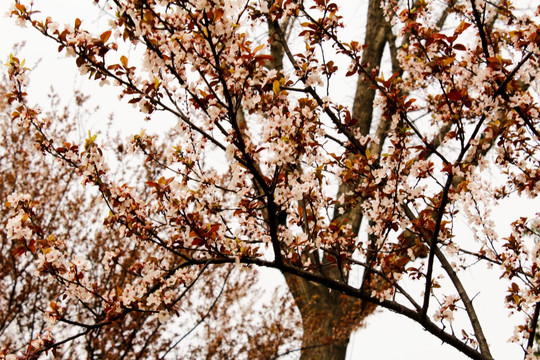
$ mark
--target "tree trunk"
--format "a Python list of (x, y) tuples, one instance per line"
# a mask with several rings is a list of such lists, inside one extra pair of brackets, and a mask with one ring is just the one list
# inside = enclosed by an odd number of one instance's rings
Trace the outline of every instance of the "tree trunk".
[(290, 290), (295, 300), (302, 317), (303, 327), (301, 360), (340, 360), (345, 359), (347, 348), (352, 331), (357, 328), (363, 318), (374, 310), (375, 306), (370, 305), (362, 310), (362, 302), (357, 299), (352, 299), (335, 291), (331, 292), (322, 286), (310, 283), (301, 278), (291, 275), (286, 275), (285, 277)]
[[(360, 326), (363, 320), (376, 309), (375, 305), (364, 303), (360, 300), (351, 298), (322, 286), (292, 275), (285, 275), (285, 279), (299, 309), (303, 323), (302, 360), (344, 360), (351, 333)], [(386, 42), (392, 39), (391, 27), (385, 19), (379, 0), (370, 0), (368, 11), (365, 41), (367, 47), (363, 52), (362, 62), (368, 65), (368, 69), (379, 67)], [(360, 76), (358, 82), (353, 106), (352, 117), (358, 120), (357, 125), (362, 135), (367, 135), (370, 131), (372, 122), (373, 102), (375, 95), (375, 90), (371, 88), (372, 83)], [(344, 219), (351, 225), (354, 233), (358, 233), (362, 219), (361, 207), (358, 200), (353, 208), (344, 204), (336, 205), (336, 209), (341, 206), (345, 211), (341, 216), (336, 212), (334, 218)], [(325, 275), (334, 278), (343, 278), (343, 272), (335, 266), (331, 267), (322, 259), (325, 270)], [(336, 199), (349, 192), (348, 184), (342, 184), (339, 188)], [(379, 128), (384, 128), (385, 124), (378, 124)], [(382, 134), (383, 140), (386, 134)], [(272, 55), (280, 53), (277, 51)]]

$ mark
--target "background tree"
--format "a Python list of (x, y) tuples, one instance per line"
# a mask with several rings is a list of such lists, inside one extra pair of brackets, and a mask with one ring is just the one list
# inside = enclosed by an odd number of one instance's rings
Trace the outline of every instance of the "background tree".
[[(337, 4), (325, 1), (113, 1), (100, 2), (117, 16), (110, 28), (95, 36), (85, 30), (80, 19), (63, 29), (50, 18), (39, 19), (30, 7), (17, 2), (13, 14), (56, 41), (90, 78), (119, 85), (128, 101), (149, 114), (162, 110), (180, 119), (163, 156), (155, 147), (156, 139), (143, 133), (134, 136), (129, 149), (143, 154), (156, 171), (154, 179), (144, 182), (149, 192), (111, 178), (105, 155), (95, 136), (90, 135), (81, 148), (65, 148), (46, 135), (39, 112), (26, 105), (23, 84), (25, 71), (16, 60), (11, 62), (11, 101), (19, 106), (12, 117), (24, 127), (38, 132), (37, 146), (80, 174), (83, 183), (95, 185), (109, 210), (104, 226), (119, 231), (124, 243), (136, 249), (137, 269), (116, 289), (106, 290), (79, 278), (84, 269), (66, 266), (66, 250), (49, 241), (32, 251), (44, 273), (73, 286), (67, 297), (86, 304), (93, 298), (103, 304), (82, 321), (58, 316), (78, 330), (73, 339), (134, 316), (144, 319), (154, 316), (161, 325), (178, 312), (178, 302), (210, 265), (241, 263), (275, 268), (282, 271), (303, 319), (303, 358), (343, 358), (351, 331), (379, 305), (416, 321), (430, 333), (474, 359), (492, 359), (491, 350), (471, 298), (459, 275), (474, 260), (499, 265), (492, 275), (510, 280), (507, 307), (526, 316), (513, 337), (529, 354), (532, 349), (538, 301), (537, 247), (523, 237), (532, 220), (514, 218), (512, 234), (500, 240), (488, 215), (495, 201), (515, 193), (538, 196), (538, 133), (537, 88), (533, 76), (538, 60), (538, 13), (522, 15), (507, 1), (392, 2), (369, 1), (365, 43), (340, 38), (341, 19)], [(27, 196), (12, 196), (8, 201), (15, 215), (9, 226), (13, 239), (27, 247), (32, 237), (49, 240), (50, 234), (33, 225), (35, 206)], [(341, 103), (329, 91), (344, 62), (347, 76), (359, 75), (353, 107)], [(459, 211), (474, 231), (470, 239), (457, 239), (454, 224)], [(103, 249), (108, 272), (127, 255), (104, 243)], [(27, 358), (56, 346), (47, 337), (26, 353)], [(379, 68), (387, 45), (393, 75), (382, 73)], [(144, 58), (139, 64), (119, 42), (141, 49)], [(287, 30), (295, 21), (302, 27), (297, 43)], [(485, 181), (485, 169), (499, 172), (503, 181)], [(350, 278), (351, 269), (364, 268), (362, 279), (355, 283)], [(454, 316), (465, 316), (470, 324), (453, 324)], [(264, 30), (269, 40), (259, 44), (255, 39)], [(206, 159), (220, 155), (221, 168)], [(364, 219), (367, 237), (358, 237)]]

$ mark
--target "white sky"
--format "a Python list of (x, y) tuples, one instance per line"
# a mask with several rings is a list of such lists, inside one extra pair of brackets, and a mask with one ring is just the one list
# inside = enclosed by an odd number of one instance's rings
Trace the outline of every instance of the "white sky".
[[(11, 19), (1, 17), (0, 25), (0, 59), (5, 63), (13, 43), (24, 39), (28, 42), (19, 57), (27, 59), (27, 66), (32, 68), (38, 59), (42, 59), (38, 67), (31, 75), (31, 88), (35, 101), (43, 101), (52, 85), (61, 94), (65, 101), (72, 101), (71, 96), (64, 96), (78, 89), (92, 95), (92, 102), (102, 108), (102, 112), (87, 125), (89, 129), (94, 130), (104, 125), (108, 113), (113, 112), (122, 120), (122, 127), (126, 127), (133, 132), (138, 132), (141, 126), (149, 126), (140, 122), (140, 116), (128, 105), (119, 103), (117, 99), (118, 91), (111, 88), (100, 88), (97, 84), (76, 76), (77, 70), (72, 58), (66, 58), (57, 52), (57, 46), (51, 41), (44, 38), (31, 29), (16, 27)], [(440, 360), (459, 360), (468, 358), (447, 345), (444, 345), (414, 322), (385, 310), (381, 310), (376, 315), (369, 317), (366, 327), (358, 331), (349, 344), (348, 359), (388, 359), (415, 360), (436, 358)], [(476, 296), (474, 301), (488, 340), (493, 345), (492, 352), (496, 359), (523, 359), (523, 353), (519, 347), (505, 342), (513, 333), (513, 323), (508, 319), (503, 305), (504, 293), (507, 285), (498, 280), (496, 275), (487, 276), (479, 265), (474, 272), (466, 273), (464, 281), (471, 296)], [(95, 11), (91, 1), (55, 0), (37, 0), (38, 4), (46, 3), (46, 8), (61, 22), (72, 22), (75, 15), (85, 20), (84, 25), (104, 20)], [(495, 210), (495, 218), (505, 223), (510, 212), (513, 219), (533, 213), (538, 209), (531, 200), (514, 198), (505, 202)], [(357, 20), (363, 11), (359, 5), (353, 5), (349, 11), (345, 12), (345, 20)], [(266, 283), (278, 283), (282, 281), (281, 275), (276, 272), (268, 272), (264, 275)], [(0, 14), (7, 13), (11, 0), (1, 0), (0, 5)], [(362, 24), (358, 21), (353, 21), (356, 31), (362, 32)], [(498, 230), (504, 234), (508, 233), (508, 227), (502, 227)], [(343, 97), (351, 97), (351, 92), (346, 92)], [(354, 89), (354, 84), (347, 88)], [(95, 14), (93, 18), (87, 14)]]

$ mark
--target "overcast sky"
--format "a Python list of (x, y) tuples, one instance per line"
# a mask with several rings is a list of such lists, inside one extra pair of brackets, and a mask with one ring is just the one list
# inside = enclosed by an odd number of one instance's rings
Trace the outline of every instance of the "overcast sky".
[[(72, 58), (67, 59), (56, 51), (57, 46), (51, 41), (43, 38), (33, 30), (16, 27), (11, 19), (3, 17), (0, 21), (0, 56), (5, 64), (14, 42), (26, 40), (26, 45), (19, 57), (27, 59), (27, 63), (31, 68), (41, 58), (40, 64), (31, 76), (33, 98), (36, 102), (43, 100), (52, 85), (66, 100), (70, 102), (74, 89), (80, 89), (91, 94), (93, 103), (101, 105), (102, 111), (99, 117), (92, 119), (87, 126), (91, 128), (103, 125), (107, 113), (114, 112), (117, 118), (127, 117), (131, 119), (138, 116), (134, 113), (130, 106), (119, 104), (117, 98), (118, 91), (110, 88), (100, 88), (95, 84), (76, 76), (77, 72)], [(458, 360), (467, 358), (449, 346), (443, 345), (433, 336), (423, 331), (421, 327), (412, 321), (388, 311), (381, 311), (369, 318), (365, 327), (352, 338), (349, 349), (349, 359), (388, 359), (417, 360), (435, 358), (439, 360)], [(478, 308), (479, 318), (484, 325), (487, 339), (493, 346), (493, 355), (498, 359), (522, 359), (522, 353), (518, 346), (508, 344), (506, 341), (512, 334), (514, 328), (503, 307), (504, 292), (507, 285), (502, 283), (492, 274), (488, 277), (481, 266), (476, 266), (473, 272), (465, 273), (465, 283)], [(92, 1), (76, 0), (35, 0), (37, 6), (60, 21), (72, 23), (75, 16), (85, 19), (88, 24), (103, 20), (89, 5)], [(511, 199), (495, 210), (496, 216), (502, 223), (509, 211), (515, 219), (518, 215), (529, 215), (537, 209), (532, 201), (523, 199)], [(349, 19), (357, 19), (361, 10), (360, 6), (354, 5), (346, 13)], [(0, 5), (0, 14), (5, 14), (9, 8), (10, 0), (1, 0)], [(270, 271), (265, 276), (277, 282), (281, 281), (281, 275)], [(508, 228), (501, 226), (500, 231), (507, 232)], [(357, 31), (361, 32), (361, 26), (356, 22)], [(463, 228), (462, 233), (466, 235), (468, 230)]]

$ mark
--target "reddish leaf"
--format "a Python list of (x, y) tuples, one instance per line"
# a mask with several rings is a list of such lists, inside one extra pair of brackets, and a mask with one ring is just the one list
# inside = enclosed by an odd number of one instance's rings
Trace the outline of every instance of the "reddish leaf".
[(451, 89), (447, 94), (448, 98), (453, 101), (457, 101), (462, 99), (462, 97), (459, 91), (455, 89)]
[(100, 40), (104, 43), (108, 42), (107, 41), (110, 37), (112, 33), (112, 32), (113, 31), (109, 30), (104, 32), (100, 35)]

